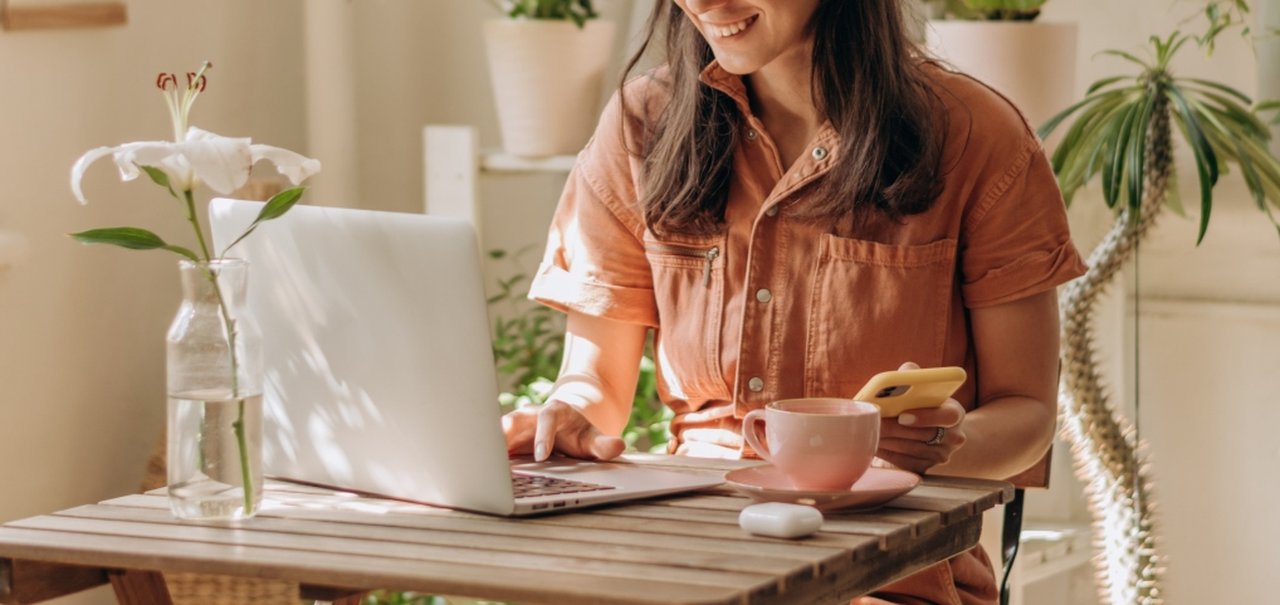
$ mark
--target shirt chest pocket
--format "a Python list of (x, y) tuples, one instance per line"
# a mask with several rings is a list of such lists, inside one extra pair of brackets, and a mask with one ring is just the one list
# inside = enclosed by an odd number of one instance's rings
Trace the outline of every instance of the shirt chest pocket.
[(822, 237), (813, 285), (807, 338), (805, 390), (811, 396), (852, 397), (873, 373), (896, 369), (902, 363), (910, 360), (926, 368), (942, 363), (956, 269), (957, 240), (944, 239), (921, 245), (893, 245), (826, 235)]
[(719, 366), (719, 350), (725, 286), (724, 281), (723, 236), (685, 238), (678, 241), (645, 239), (645, 252), (652, 271), (660, 329), (655, 343), (659, 376), (675, 396), (694, 399), (712, 398), (726, 395), (727, 390)]

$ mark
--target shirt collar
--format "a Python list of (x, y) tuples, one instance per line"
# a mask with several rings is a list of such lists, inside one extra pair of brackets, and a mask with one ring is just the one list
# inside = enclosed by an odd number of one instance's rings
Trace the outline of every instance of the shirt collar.
[(720, 66), (718, 60), (713, 59), (700, 73), (699, 80), (706, 85), (724, 93), (735, 101), (743, 115), (752, 115), (748, 98), (746, 87), (741, 76), (729, 72)]
[[(728, 72), (714, 58), (700, 73), (699, 79), (702, 83), (727, 95), (735, 102), (744, 116), (753, 116), (748, 98), (746, 86), (741, 76)], [(805, 172), (809, 174), (793, 174), (793, 181), (814, 173), (820, 174), (829, 169), (835, 158), (836, 152), (840, 145), (840, 136), (829, 120), (825, 120), (818, 131), (810, 149), (811, 154), (813, 146), (821, 146), (825, 155), (821, 158), (814, 157), (810, 169)], [(802, 158), (801, 164), (809, 163)]]

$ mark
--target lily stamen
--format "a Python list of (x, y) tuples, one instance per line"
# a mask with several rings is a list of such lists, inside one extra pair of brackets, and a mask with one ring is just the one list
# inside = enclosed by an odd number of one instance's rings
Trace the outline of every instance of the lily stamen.
[(157, 75), (156, 86), (163, 91), (167, 91), (170, 84), (176, 89), (178, 85), (175, 74), (162, 72)]

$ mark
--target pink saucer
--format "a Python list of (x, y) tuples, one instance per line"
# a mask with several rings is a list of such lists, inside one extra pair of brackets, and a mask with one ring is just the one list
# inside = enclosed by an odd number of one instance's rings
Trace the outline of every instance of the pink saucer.
[(801, 490), (793, 488), (789, 479), (773, 466), (766, 465), (729, 471), (725, 476), (726, 483), (754, 500), (764, 502), (784, 502), (808, 505), (824, 511), (848, 508), (867, 510), (880, 506), (912, 490), (920, 481), (920, 477), (912, 472), (892, 469), (870, 468), (849, 490)]

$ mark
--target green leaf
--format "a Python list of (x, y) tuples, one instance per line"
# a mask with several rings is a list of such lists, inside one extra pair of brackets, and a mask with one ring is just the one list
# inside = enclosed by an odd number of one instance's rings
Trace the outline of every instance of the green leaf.
[(1178, 86), (1183, 86), (1187, 82), (1214, 89), (1237, 98), (1245, 105), (1253, 105), (1252, 100), (1245, 94), (1229, 86), (1224, 85), (1220, 83), (1197, 78), (1185, 78), (1178, 81)]
[(1212, 92), (1192, 89), (1184, 92), (1192, 93), (1188, 100), (1194, 100), (1197, 95), (1207, 99), (1210, 103), (1203, 103), (1205, 111), (1211, 111), (1223, 119), (1243, 127), (1246, 134), (1264, 141), (1271, 139), (1271, 132), (1254, 110), (1249, 109), (1229, 98)]
[(193, 252), (186, 248), (166, 243), (163, 239), (149, 230), (132, 227), (117, 227), (96, 229), (70, 234), (72, 238), (82, 243), (89, 244), (107, 244), (134, 250), (147, 250), (162, 249), (176, 253), (197, 262), (200, 260)]
[(503, 249), (493, 249), (488, 252), (490, 258), (495, 260), (504, 258), (507, 254), (507, 251)]
[(1190, 144), (1195, 154), (1201, 194), (1201, 214), (1197, 245), (1201, 243), (1206, 233), (1212, 207), (1212, 188), (1216, 184), (1218, 176), (1217, 159), (1212, 147), (1204, 136), (1199, 123), (1182, 91), (1175, 85), (1170, 85), (1169, 91), (1178, 109), (1178, 114), (1186, 129)]
[(1112, 156), (1103, 160), (1109, 164), (1109, 170), (1104, 170), (1104, 178), (1103, 182), (1104, 196), (1108, 206), (1114, 208), (1119, 199), (1121, 188), (1124, 182), (1126, 154), (1129, 148), (1128, 144), (1132, 131), (1132, 125), (1140, 110), (1141, 104), (1135, 102), (1126, 110), (1119, 130), (1110, 150)]
[(1099, 154), (1119, 126), (1119, 117), (1129, 105), (1117, 102), (1114, 107), (1108, 108), (1105, 114), (1090, 123), (1089, 127), (1078, 144), (1070, 148), (1060, 145), (1058, 150), (1063, 156), (1063, 163), (1058, 175), (1065, 202), (1069, 206), (1076, 191), (1090, 179), (1099, 164)]
[(1086, 92), (1086, 96), (1091, 95), (1101, 89), (1121, 81), (1132, 79), (1132, 76), (1116, 76), (1101, 79), (1092, 83)]
[(1120, 91), (1108, 91), (1090, 96), (1073, 104), (1052, 117), (1037, 129), (1037, 136), (1043, 140), (1048, 138), (1057, 127), (1072, 114), (1084, 107), (1101, 99), (1109, 95), (1116, 94)]
[(146, 173), (153, 182), (167, 190), (172, 197), (178, 197), (174, 191), (168, 176), (165, 172), (152, 166), (144, 165), (137, 165), (142, 171)]
[(253, 232), (261, 223), (278, 218), (286, 213), (298, 202), (305, 191), (306, 187), (294, 187), (280, 192), (270, 198), (264, 205), (259, 214), (245, 231), (223, 250), (219, 257), (225, 256), (227, 252)]
[(1137, 120), (1133, 123), (1133, 132), (1130, 139), (1129, 164), (1129, 194), (1130, 198), (1129, 207), (1137, 213), (1141, 207), (1146, 171), (1146, 158), (1147, 138), (1154, 109), (1156, 98), (1153, 94), (1142, 101)]
[(1118, 57), (1134, 63), (1146, 69), (1150, 69), (1151, 66), (1147, 63), (1129, 52), (1113, 49), (1100, 51), (1100, 54)]

